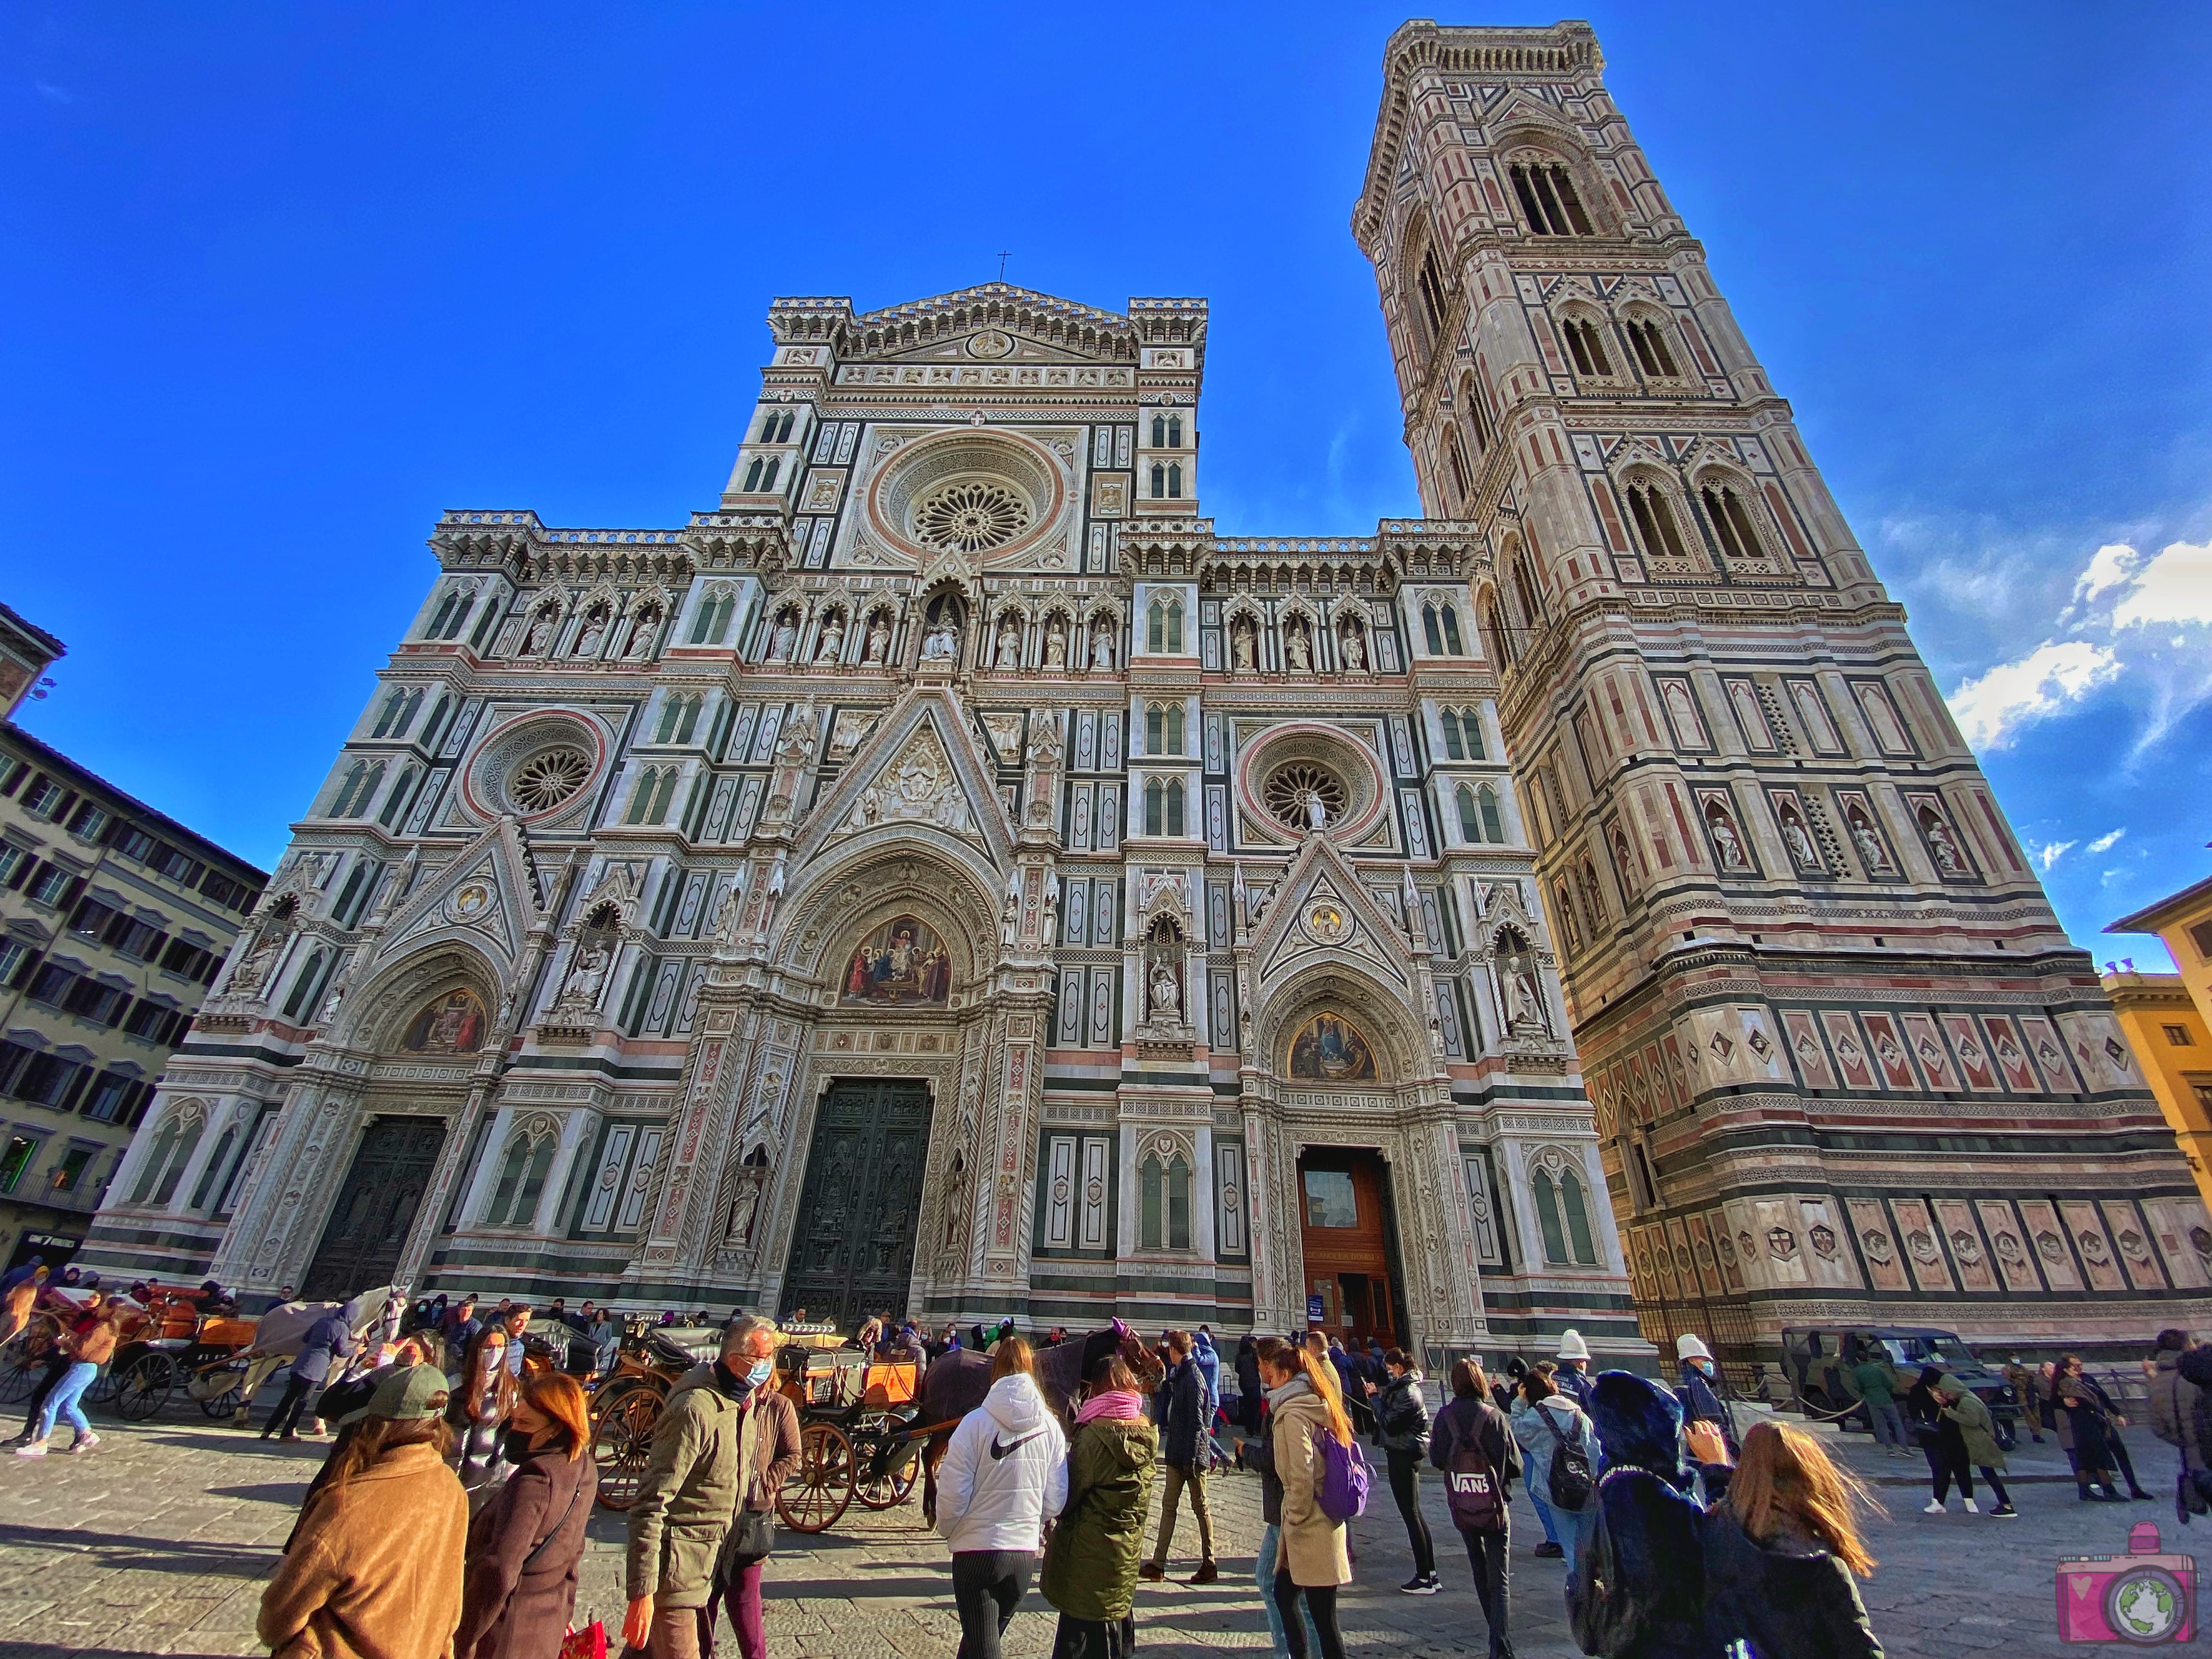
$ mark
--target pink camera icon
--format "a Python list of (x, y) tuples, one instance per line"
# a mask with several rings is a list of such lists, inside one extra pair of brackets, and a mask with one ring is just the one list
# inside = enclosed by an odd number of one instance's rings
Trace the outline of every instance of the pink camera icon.
[(2060, 1638), (2068, 1644), (2112, 1643), (2143, 1646), (2191, 1641), (2195, 1634), (2196, 1568), (2192, 1556), (2163, 1553), (2157, 1524), (2142, 1522), (2130, 1528), (2127, 1555), (2063, 1559), (2057, 1568), (2057, 1610)]

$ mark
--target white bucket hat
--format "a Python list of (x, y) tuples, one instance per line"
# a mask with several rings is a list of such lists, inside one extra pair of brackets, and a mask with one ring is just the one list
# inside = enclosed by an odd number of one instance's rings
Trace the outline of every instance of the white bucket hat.
[(1676, 1346), (1678, 1361), (1694, 1358), (1711, 1360), (1713, 1357), (1700, 1338), (1694, 1334), (1685, 1334), (1678, 1338)]
[(1559, 1359), (1589, 1361), (1590, 1355), (1587, 1345), (1577, 1331), (1570, 1328), (1564, 1332), (1559, 1340), (1555, 1357)]

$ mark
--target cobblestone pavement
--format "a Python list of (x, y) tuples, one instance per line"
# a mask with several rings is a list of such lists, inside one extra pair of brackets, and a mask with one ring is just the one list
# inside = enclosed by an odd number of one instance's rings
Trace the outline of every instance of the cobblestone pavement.
[[(89, 1455), (33, 1462), (0, 1455), (0, 1656), (235, 1655), (261, 1652), (252, 1632), (259, 1594), (324, 1446), (282, 1447), (185, 1415), (173, 1405), (160, 1422), (129, 1427), (94, 1414), (102, 1444)], [(1929, 1516), (1921, 1462), (1887, 1462), (1860, 1436), (1840, 1438), (1853, 1466), (1877, 1480), (1891, 1516), (1872, 1528), (1880, 1570), (1863, 1591), (1877, 1632), (1890, 1654), (1948, 1659), (1975, 1651), (2055, 1655), (2053, 1570), (2060, 1557), (2124, 1553), (2130, 1524), (2155, 1519), (2174, 1551), (2212, 1537), (2212, 1528), (2177, 1528), (2171, 1502), (2081, 1505), (2055, 1446), (2024, 1444), (2012, 1461), (2019, 1521), (1951, 1513)], [(885, 1516), (851, 1510), (835, 1531), (810, 1540), (783, 1533), (767, 1576), (767, 1627), (775, 1653), (948, 1659), (957, 1642), (943, 1546), (919, 1526), (918, 1501)], [(1396, 1593), (1411, 1570), (1407, 1542), (1384, 1484), (1378, 1480), (1370, 1513), (1354, 1527), (1359, 1580), (1343, 1599), (1343, 1622), (1352, 1651), (1413, 1656), (1482, 1655), (1487, 1640), (1462, 1555), (1449, 1549), (1441, 1565), (1446, 1592), (1422, 1599)], [(1139, 1587), (1140, 1642), (1151, 1653), (1266, 1648), (1268, 1638), (1250, 1577), (1259, 1529), (1256, 1480), (1230, 1473), (1210, 1482), (1223, 1582)], [(1540, 1537), (1525, 1499), (1515, 1503), (1512, 1577), (1515, 1647), (1527, 1659), (1565, 1659), (1574, 1652), (1561, 1610), (1562, 1565), (1529, 1553)], [(605, 1511), (594, 1516), (579, 1611), (619, 1624), (623, 1520)], [(1033, 1590), (1007, 1638), (1012, 1659), (1048, 1652), (1054, 1617)], [(2171, 1494), (2172, 1455), (2139, 1426), (2128, 1436), (2146, 1484)], [(1441, 1546), (1455, 1546), (1434, 1480), (1424, 1485), (1428, 1514)], [(1187, 1511), (1178, 1528), (1175, 1577), (1194, 1569), (1196, 1541)]]

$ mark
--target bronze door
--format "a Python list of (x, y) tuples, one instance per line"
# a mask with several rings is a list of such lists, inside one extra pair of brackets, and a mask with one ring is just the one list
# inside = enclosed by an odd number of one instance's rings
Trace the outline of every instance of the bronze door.
[(392, 1282), (408, 1233), (433, 1174), (445, 1134), (443, 1118), (380, 1115), (368, 1124), (301, 1290), (302, 1298), (337, 1300)]
[(931, 1117), (928, 1088), (919, 1081), (834, 1082), (817, 1112), (781, 1303), (782, 1316), (804, 1307), (810, 1322), (834, 1322), (850, 1329), (873, 1312), (904, 1313), (918, 1226), (922, 1175)]

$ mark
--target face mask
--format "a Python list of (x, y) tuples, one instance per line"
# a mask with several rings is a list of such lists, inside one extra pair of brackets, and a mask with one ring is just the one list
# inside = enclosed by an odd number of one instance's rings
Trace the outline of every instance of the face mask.
[(745, 1379), (749, 1386), (757, 1389), (766, 1383), (773, 1374), (773, 1363), (771, 1358), (763, 1358), (754, 1361), (745, 1375)]
[(532, 1434), (528, 1431), (511, 1427), (505, 1430), (501, 1437), (501, 1454), (503, 1460), (511, 1464), (519, 1464), (530, 1455)]

